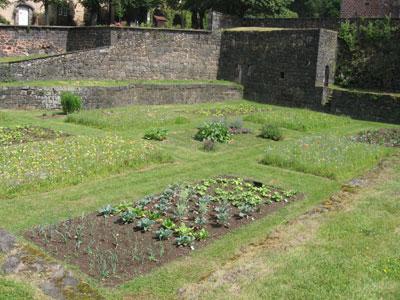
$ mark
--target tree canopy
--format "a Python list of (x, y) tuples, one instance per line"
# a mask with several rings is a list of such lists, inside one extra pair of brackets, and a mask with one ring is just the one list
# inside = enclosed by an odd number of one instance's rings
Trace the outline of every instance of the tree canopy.
[(311, 17), (322, 18), (328, 18), (330, 17), (335, 18), (340, 16), (340, 10), (341, 0), (297, 0), (292, 3), (293, 4), (289, 7), (294, 11), (301, 17), (308, 17), (313, 18)]

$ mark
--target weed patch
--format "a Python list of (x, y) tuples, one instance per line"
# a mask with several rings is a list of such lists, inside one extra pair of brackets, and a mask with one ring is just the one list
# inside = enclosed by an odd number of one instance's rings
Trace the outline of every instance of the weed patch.
[(315, 112), (303, 109), (297, 109), (287, 110), (279, 108), (271, 108), (271, 110), (267, 112), (250, 114), (245, 116), (242, 120), (258, 124), (263, 124), (268, 123), (268, 124), (287, 129), (305, 132), (313, 130), (333, 127), (344, 126), (350, 123), (352, 119), (345, 117), (339, 117), (327, 114)]
[(303, 138), (299, 140), (276, 144), (269, 146), (262, 161), (264, 164), (287, 168), (306, 173), (310, 173), (316, 175), (338, 180), (348, 179), (371, 167), (378, 162), (380, 158), (391, 153), (390, 149), (385, 148), (373, 145), (368, 145), (359, 143), (355, 143), (346, 138), (342, 138), (331, 136), (312, 136)]

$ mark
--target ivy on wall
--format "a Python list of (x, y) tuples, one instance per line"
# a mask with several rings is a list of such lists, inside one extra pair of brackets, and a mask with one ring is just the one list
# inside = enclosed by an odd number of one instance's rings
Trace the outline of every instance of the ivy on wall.
[(386, 91), (400, 91), (400, 28), (394, 26), (389, 18), (383, 20), (369, 21), (365, 21), (361, 20), (357, 23), (352, 23), (346, 22), (342, 24), (339, 33), (339, 50), (337, 63), (336, 84), (344, 87), (370, 89)]

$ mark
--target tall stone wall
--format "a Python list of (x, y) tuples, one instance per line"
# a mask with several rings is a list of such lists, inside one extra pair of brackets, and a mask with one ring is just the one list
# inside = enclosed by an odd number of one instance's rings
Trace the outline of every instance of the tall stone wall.
[(132, 84), (127, 86), (111, 87), (29, 87), (0, 87), (0, 108), (25, 109), (58, 109), (61, 107), (60, 102), (60, 94), (65, 91), (70, 91), (75, 93), (82, 97), (84, 103), (84, 107), (88, 109), (131, 105), (132, 104), (171, 104), (178, 103), (187, 104), (205, 102), (214, 102), (227, 100), (242, 99), (243, 95), (241, 86), (234, 85), (210, 84), (177, 84), (173, 85), (153, 84)]
[(128, 29), (124, 30), (110, 30), (110, 37), (111, 47), (98, 48), (91, 50), (81, 51), (21, 62), (12, 63), (8, 64), (8, 71), (0, 73), (0, 81), (19, 80), (86, 79), (216, 79), (218, 67), (218, 62), (220, 51), (220, 34), (200, 31), (157, 30), (146, 29)]
[(244, 95), (246, 99), (270, 103), (275, 103), (295, 106), (320, 107), (323, 100), (320, 92), (315, 86), (323, 86), (326, 66), (329, 66), (333, 79), (334, 69), (335, 52), (331, 49), (336, 43), (336, 33), (326, 30), (309, 29), (311, 30), (283, 30), (261, 31), (226, 31), (222, 34), (220, 64), (218, 78), (238, 82), (244, 86)]

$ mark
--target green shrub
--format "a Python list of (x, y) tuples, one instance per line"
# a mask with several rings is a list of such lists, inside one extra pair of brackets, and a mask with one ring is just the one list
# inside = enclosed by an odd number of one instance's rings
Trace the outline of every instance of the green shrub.
[(148, 130), (145, 133), (143, 138), (147, 140), (153, 140), (162, 141), (166, 139), (168, 131), (166, 129), (158, 128), (152, 128)]
[(4, 19), (6, 18), (0, 15), (0, 24), (4, 24), (8, 25), (11, 23), (6, 19)]
[(82, 108), (82, 101), (81, 97), (70, 92), (63, 92), (61, 95), (61, 104), (63, 112), (66, 114), (72, 113), (78, 111)]
[(387, 91), (398, 91), (400, 88), (399, 80), (395, 80), (400, 71), (400, 48), (399, 43), (400, 31), (399, 27), (388, 18), (386, 19), (373, 21), (369, 20), (359, 20), (357, 24), (348, 22), (342, 23), (339, 32), (339, 49), (337, 63), (335, 83), (344, 87), (382, 90)]
[(228, 126), (223, 121), (219, 120), (220, 121), (211, 121), (204, 123), (200, 128), (199, 126), (198, 131), (196, 135), (195, 134), (195, 139), (200, 141), (209, 140), (215, 142), (225, 143), (229, 141), (231, 139), (231, 135), (230, 135)]
[(272, 139), (270, 140), (278, 141), (282, 139), (283, 138), (281, 130), (277, 126), (269, 124), (264, 124), (261, 129), (260, 137), (267, 139)]

